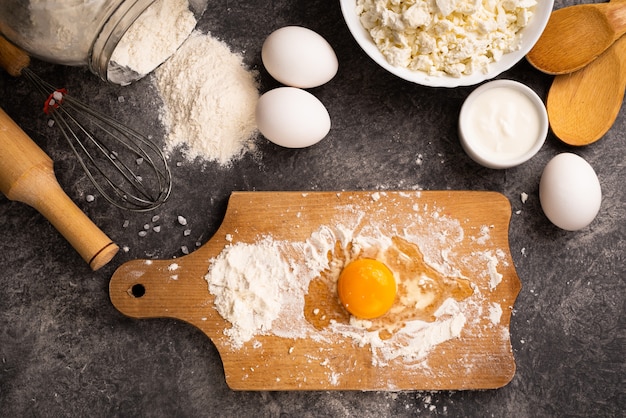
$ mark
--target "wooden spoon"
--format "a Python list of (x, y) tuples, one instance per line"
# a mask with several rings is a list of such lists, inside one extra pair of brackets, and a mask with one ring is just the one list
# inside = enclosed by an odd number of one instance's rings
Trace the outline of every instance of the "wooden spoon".
[(550, 74), (561, 74), (570, 73), (587, 65), (601, 54), (626, 32), (626, 1), (614, 1), (609, 3), (577, 5), (563, 8), (553, 12), (539, 40), (527, 55), (527, 60), (535, 67), (541, 71)]
[(616, 41), (608, 50), (586, 67), (573, 73), (556, 76), (549, 91), (546, 105), (551, 128), (555, 135), (565, 143), (576, 146), (583, 146), (594, 142), (601, 138), (612, 126), (621, 108), (626, 88), (626, 34)]

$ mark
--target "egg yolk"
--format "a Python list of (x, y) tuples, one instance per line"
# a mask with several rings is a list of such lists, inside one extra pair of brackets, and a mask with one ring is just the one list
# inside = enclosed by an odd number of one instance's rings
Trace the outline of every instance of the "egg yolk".
[(383, 315), (392, 307), (396, 294), (396, 284), (392, 271), (383, 263), (373, 259), (364, 258), (353, 261), (346, 265), (340, 274), (337, 284), (338, 295), (341, 303), (347, 311), (356, 317), (363, 319), (372, 319)]

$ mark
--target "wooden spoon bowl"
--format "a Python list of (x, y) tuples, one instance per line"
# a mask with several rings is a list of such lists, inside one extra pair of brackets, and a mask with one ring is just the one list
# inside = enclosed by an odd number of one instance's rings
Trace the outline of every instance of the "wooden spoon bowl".
[(549, 91), (546, 105), (551, 129), (558, 138), (569, 145), (582, 146), (590, 144), (598, 140), (611, 128), (622, 106), (626, 85), (626, 36), (623, 36), (598, 58), (584, 68), (573, 73), (556, 76)]
[(575, 5), (557, 10), (552, 13), (542, 35), (526, 57), (529, 62), (540, 71), (550, 74), (564, 74), (573, 72), (580, 69), (595, 59), (607, 49), (626, 32), (626, 1), (614, 1), (610, 3)]

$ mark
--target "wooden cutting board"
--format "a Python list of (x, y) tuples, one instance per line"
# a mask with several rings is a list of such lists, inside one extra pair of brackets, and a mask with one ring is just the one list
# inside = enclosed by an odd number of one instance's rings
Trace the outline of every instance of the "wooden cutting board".
[[(224, 221), (212, 239), (191, 254), (171, 260), (133, 260), (119, 267), (110, 280), (110, 297), (114, 306), (125, 315), (135, 318), (175, 318), (190, 323), (204, 332), (215, 345), (222, 359), (227, 384), (234, 390), (438, 390), (498, 388), (507, 384), (513, 377), (515, 368), (509, 333), (511, 313), (521, 286), (509, 250), (508, 235), (511, 207), (505, 196), (495, 192), (465, 191), (418, 191), (342, 192), (234, 192), (230, 197)], [(339, 332), (327, 323), (316, 322), (314, 315), (333, 315), (340, 324), (346, 317), (332, 310), (341, 309), (334, 294), (315, 291), (311, 280), (301, 312), (292, 313), (294, 333), (302, 326), (304, 334), (295, 336), (275, 333), (273, 327), (237, 347), (224, 331), (233, 327), (217, 311), (205, 276), (217, 258), (228, 248), (239, 245), (255, 245), (264, 240), (298, 244), (292, 248), (303, 248), (320, 229), (330, 231), (352, 229), (352, 239), (367, 230), (370, 225), (387, 237), (399, 237), (419, 249), (423, 268), (431, 275), (450, 276), (471, 284), (473, 294), (456, 302), (456, 315), (464, 316), (465, 322), (459, 332), (434, 344), (420, 356), (405, 353), (423, 346), (419, 336), (410, 343), (394, 342), (395, 355), (385, 356), (369, 343), (360, 342), (349, 332)], [(381, 327), (371, 327), (384, 345), (393, 342), (397, 332), (413, 318), (405, 315), (391, 333), (384, 334)], [(290, 263), (305, 263), (308, 256), (298, 250), (289, 252)], [(443, 316), (417, 323), (432, 328), (437, 335)], [(338, 257), (340, 252), (333, 250), (327, 258)], [(343, 323), (344, 331), (353, 325)]]

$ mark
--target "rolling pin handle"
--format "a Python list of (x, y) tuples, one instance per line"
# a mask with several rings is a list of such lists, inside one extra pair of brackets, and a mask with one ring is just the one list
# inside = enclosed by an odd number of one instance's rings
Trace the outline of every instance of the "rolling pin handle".
[(30, 65), (30, 57), (22, 50), (7, 40), (4, 36), (0, 35), (0, 66), (6, 70), (11, 76), (17, 77), (21, 75), (22, 71)]
[(8, 199), (25, 203), (39, 211), (62, 234), (94, 271), (108, 263), (119, 249), (76, 205), (67, 195), (59, 185), (54, 174), (52, 159), (0, 108), (0, 191), (6, 195)]

